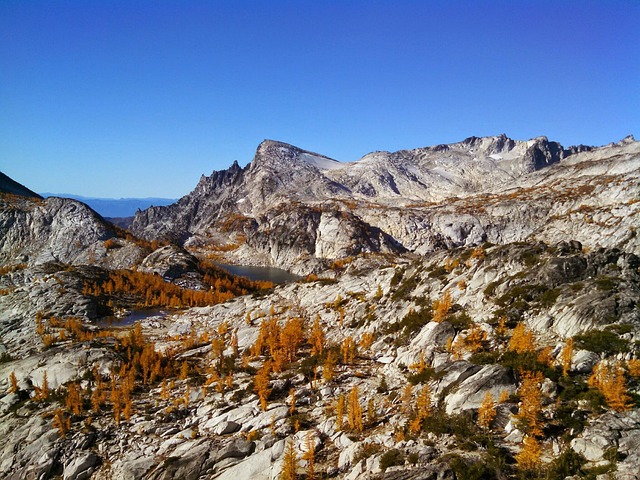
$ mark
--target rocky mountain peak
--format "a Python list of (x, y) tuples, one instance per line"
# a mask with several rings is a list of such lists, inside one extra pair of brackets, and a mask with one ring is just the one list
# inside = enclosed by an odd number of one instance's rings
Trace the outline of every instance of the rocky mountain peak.
[(508, 137), (504, 133), (497, 136), (481, 137), (474, 137), (476, 136), (468, 137), (460, 143), (471, 150), (478, 150), (487, 155), (496, 154), (511, 150), (516, 146), (516, 142)]
[(638, 142), (637, 141), (634, 136), (635, 135), (629, 134), (631, 135), (628, 135), (619, 142), (617, 143), (620, 145), (626, 145), (634, 143)]
[(338, 168), (343, 164), (324, 155), (305, 150), (290, 144), (283, 142), (271, 140), (264, 140), (258, 147), (254, 158), (249, 167), (251, 171), (267, 168), (277, 170), (283, 168), (307, 169), (311, 167), (322, 170)]

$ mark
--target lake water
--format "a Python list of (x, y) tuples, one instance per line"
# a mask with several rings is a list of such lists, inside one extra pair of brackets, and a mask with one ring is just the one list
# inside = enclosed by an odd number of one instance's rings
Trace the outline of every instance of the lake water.
[(154, 308), (150, 308), (148, 309), (133, 309), (129, 315), (123, 317), (111, 316), (101, 318), (96, 323), (97, 326), (102, 328), (123, 327), (127, 327), (132, 325), (141, 320), (151, 317), (163, 317), (167, 315), (167, 311), (165, 310)]
[(251, 280), (269, 281), (278, 284), (291, 282), (299, 280), (302, 278), (287, 271), (282, 269), (271, 267), (249, 266), (222, 264), (218, 264), (216, 265), (234, 275), (245, 277)]

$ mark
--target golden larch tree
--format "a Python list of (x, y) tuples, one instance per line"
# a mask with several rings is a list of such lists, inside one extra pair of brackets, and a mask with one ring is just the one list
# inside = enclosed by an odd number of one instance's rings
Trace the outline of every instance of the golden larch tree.
[(336, 426), (337, 430), (342, 430), (344, 426), (344, 417), (346, 401), (345, 395), (341, 394), (338, 398), (336, 404)]
[(280, 346), (283, 352), (286, 362), (293, 362), (296, 357), (297, 351), (303, 343), (305, 339), (304, 336), (304, 331), (305, 327), (303, 318), (295, 317), (287, 320), (281, 331), (280, 338)]
[(353, 363), (355, 358), (356, 352), (356, 343), (353, 338), (353, 337), (349, 336), (345, 338), (341, 346), (341, 351), (343, 358), (343, 364), (348, 364)]
[(490, 391), (487, 391), (480, 406), (478, 410), (478, 414), (477, 423), (481, 428), (486, 430), (490, 429), (490, 426), (497, 413), (496, 408), (496, 404), (492, 395)]
[(532, 437), (539, 437), (543, 435), (541, 418), (542, 406), (542, 395), (540, 385), (543, 380), (542, 372), (521, 371), (522, 380), (518, 393), (521, 401), (518, 413), (516, 416), (519, 420), (521, 424), (521, 429), (528, 435)]
[(324, 351), (326, 344), (326, 336), (324, 331), (320, 323), (319, 315), (317, 315), (314, 320), (312, 327), (309, 334), (309, 343), (311, 346), (311, 355), (321, 355)]
[(588, 380), (589, 385), (598, 389), (604, 396), (608, 406), (612, 409), (619, 412), (631, 409), (631, 398), (627, 392), (624, 370), (618, 361), (612, 362), (600, 361), (594, 368), (592, 374)]
[(54, 411), (54, 414), (52, 426), (58, 430), (60, 436), (64, 437), (70, 429), (70, 418), (66, 416), (61, 408), (59, 408)]
[(406, 414), (409, 415), (413, 412), (413, 388), (411, 384), (407, 383), (402, 391), (401, 398), (400, 397), (402, 411)]
[(271, 392), (269, 389), (271, 366), (271, 361), (266, 361), (263, 365), (258, 371), (254, 379), (254, 391), (258, 396), (260, 400), (261, 407), (265, 412), (268, 404), (267, 401), (268, 397)]
[(523, 442), (523, 446), (520, 452), (515, 457), (519, 468), (523, 470), (535, 470), (540, 464), (540, 459), (542, 451), (540, 444), (534, 436), (525, 435)]
[(451, 309), (452, 305), (451, 295), (449, 289), (446, 289), (443, 294), (443, 297), (439, 300), (435, 300), (433, 304), (433, 321), (438, 322), (438, 323), (442, 322)]
[(487, 332), (482, 329), (478, 324), (474, 323), (469, 330), (464, 340), (464, 345), (467, 350), (472, 353), (478, 352), (479, 350), (483, 349), (487, 341)]
[(305, 450), (303, 454), (302, 459), (307, 462), (306, 469), (306, 480), (315, 480), (315, 443), (312, 436), (310, 430), (305, 437)]
[(19, 389), (18, 386), (18, 382), (14, 371), (12, 371), (9, 377), (10, 383), (10, 390), (9, 388), (10, 393), (17, 393)]
[(76, 383), (69, 383), (67, 387), (67, 391), (66, 404), (67, 410), (75, 415), (81, 415), (83, 407), (83, 402), (80, 388), (78, 386)]
[(323, 364), (323, 369), (322, 376), (325, 381), (331, 381), (335, 374), (337, 360), (337, 356), (332, 351), (328, 351), (327, 355)]
[(519, 353), (524, 353), (536, 351), (536, 343), (534, 334), (526, 328), (525, 323), (519, 322), (516, 326), (509, 343), (509, 350)]
[(573, 338), (569, 338), (562, 349), (560, 355), (560, 363), (562, 367), (564, 377), (568, 376), (571, 366), (573, 355), (574, 347), (574, 343)]
[(363, 432), (363, 412), (359, 397), (359, 390), (357, 386), (354, 386), (351, 390), (349, 394), (348, 401), (348, 421), (350, 430), (357, 432)]
[(431, 389), (427, 383), (422, 388), (418, 394), (416, 401), (416, 415), (422, 420), (428, 417), (431, 413), (433, 408), (432, 401), (432, 394)]
[(289, 415), (293, 415), (295, 413), (296, 407), (296, 395), (295, 388), (291, 388), (289, 394)]
[(296, 473), (298, 465), (298, 461), (294, 443), (291, 439), (288, 438), (286, 447), (283, 455), (283, 459), (282, 468), (279, 476), (279, 480), (296, 480)]
[(640, 377), (640, 360), (636, 359), (632, 359), (627, 362), (627, 366), (628, 370), (630, 376), (635, 377)]

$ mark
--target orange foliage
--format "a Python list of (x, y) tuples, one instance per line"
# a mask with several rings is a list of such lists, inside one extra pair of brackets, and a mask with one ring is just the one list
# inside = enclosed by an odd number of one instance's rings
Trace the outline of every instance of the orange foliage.
[(487, 391), (483, 400), (478, 410), (478, 417), (477, 422), (480, 427), (484, 429), (489, 429), (492, 422), (496, 415), (496, 405), (494, 401), (493, 397), (490, 391)]
[(434, 313), (433, 316), (433, 320), (438, 323), (442, 322), (448, 313), (451, 308), (452, 304), (451, 295), (448, 288), (444, 293), (442, 299), (434, 301), (433, 306)]
[(617, 412), (628, 410), (631, 406), (631, 398), (627, 393), (624, 371), (619, 362), (607, 363), (602, 361), (594, 367), (593, 372), (588, 381), (589, 385), (598, 389), (603, 395), (609, 407)]
[(540, 418), (542, 409), (542, 395), (540, 385), (543, 380), (542, 372), (536, 372), (522, 371), (522, 383), (518, 391), (521, 401), (519, 410), (516, 416), (520, 421), (522, 428), (528, 436), (536, 437), (543, 436), (542, 427)]
[(524, 323), (520, 322), (516, 326), (509, 344), (509, 350), (519, 353), (524, 353), (536, 351), (536, 343), (534, 334), (525, 327)]
[(351, 390), (348, 397), (347, 413), (347, 417), (349, 425), (351, 431), (359, 432), (363, 432), (363, 410), (360, 404), (358, 387), (354, 386)]
[(271, 392), (269, 389), (271, 366), (272, 367), (271, 361), (266, 361), (257, 373), (254, 379), (254, 392), (259, 396), (261, 407), (265, 412), (267, 408), (267, 399)]
[(211, 264), (206, 262), (200, 262), (199, 269), (204, 272), (203, 283), (209, 286), (209, 290), (193, 290), (180, 287), (172, 283), (167, 282), (157, 275), (135, 271), (119, 270), (109, 272), (108, 277), (100, 282), (84, 282), (83, 294), (98, 297), (111, 297), (115, 295), (127, 295), (136, 297), (138, 304), (147, 307), (188, 307), (212, 305), (226, 301), (238, 295), (242, 295), (259, 289), (270, 288), (274, 285), (270, 282), (254, 282), (245, 278), (232, 276)]
[(536, 438), (532, 436), (526, 435), (524, 438), (522, 450), (515, 457), (519, 468), (525, 470), (533, 470), (540, 464), (541, 450), (540, 444)]
[(323, 353), (326, 343), (326, 337), (323, 329), (319, 321), (319, 316), (316, 316), (312, 327), (309, 336), (309, 342), (311, 345), (311, 355), (320, 355)]

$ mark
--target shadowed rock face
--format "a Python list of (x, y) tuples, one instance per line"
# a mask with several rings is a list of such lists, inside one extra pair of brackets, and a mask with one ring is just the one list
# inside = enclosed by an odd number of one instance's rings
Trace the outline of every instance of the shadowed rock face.
[(258, 147), (254, 160), (244, 170), (236, 163), (226, 170), (202, 177), (193, 192), (168, 207), (154, 207), (138, 213), (130, 227), (134, 233), (146, 239), (169, 239), (190, 246), (226, 243), (239, 246), (225, 254), (229, 261), (278, 266), (303, 273), (318, 267), (323, 260), (339, 258), (361, 252), (399, 252), (404, 250), (425, 253), (439, 249), (480, 244), (484, 242), (503, 243), (538, 238), (551, 243), (562, 241), (566, 235), (588, 246), (621, 246), (630, 251), (640, 251), (638, 239), (630, 235), (630, 219), (639, 212), (634, 200), (640, 167), (640, 144), (631, 138), (600, 148), (579, 146), (567, 148), (541, 137), (526, 141), (516, 141), (501, 135), (496, 137), (471, 137), (459, 143), (394, 152), (374, 152), (355, 162), (343, 163), (283, 143), (267, 140)]
[(23, 196), (37, 199), (41, 199), (42, 197), (21, 184), (15, 181), (0, 171), (0, 193)]

